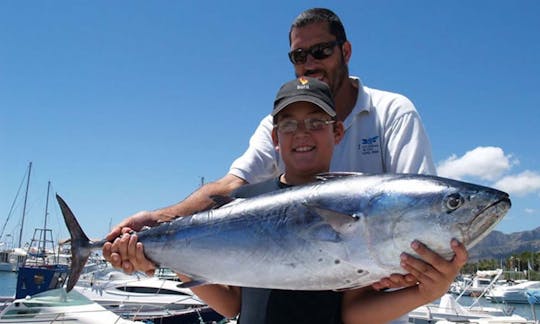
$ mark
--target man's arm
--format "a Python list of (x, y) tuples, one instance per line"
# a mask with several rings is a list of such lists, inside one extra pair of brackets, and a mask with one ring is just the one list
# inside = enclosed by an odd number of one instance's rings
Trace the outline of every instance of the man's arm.
[(113, 243), (107, 242), (103, 247), (103, 254), (104, 258), (117, 268), (122, 268), (125, 272), (130, 273), (136, 270), (142, 271), (152, 275), (154, 267), (152, 263), (145, 258), (136, 257), (135, 244), (129, 244), (130, 240), (136, 240), (135, 236), (121, 234), (128, 233), (133, 230), (138, 231), (144, 226), (154, 226), (161, 222), (170, 221), (177, 217), (190, 215), (212, 206), (213, 202), (209, 197), (213, 195), (227, 195), (235, 189), (246, 183), (246, 181), (232, 174), (228, 174), (217, 181), (206, 184), (194, 192), (184, 200), (174, 205), (154, 211), (144, 211), (127, 218), (116, 226), (107, 236), (107, 241), (113, 241)]

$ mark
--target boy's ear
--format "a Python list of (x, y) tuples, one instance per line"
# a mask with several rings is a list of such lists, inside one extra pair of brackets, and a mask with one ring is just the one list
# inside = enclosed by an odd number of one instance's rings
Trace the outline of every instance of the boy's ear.
[(272, 130), (272, 138), (273, 144), (277, 152), (278, 150), (279, 152), (279, 144), (277, 130), (275, 127)]
[(342, 121), (336, 121), (335, 125), (334, 126), (334, 130), (335, 144), (338, 144), (342, 139), (344, 135), (345, 129), (344, 130), (344, 125)]

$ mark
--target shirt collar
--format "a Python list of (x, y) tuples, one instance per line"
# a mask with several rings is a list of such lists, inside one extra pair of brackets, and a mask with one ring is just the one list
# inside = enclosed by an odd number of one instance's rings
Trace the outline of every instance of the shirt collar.
[(363, 112), (370, 112), (372, 108), (371, 99), (370, 95), (366, 91), (359, 77), (354, 76), (350, 76), (353, 82), (357, 83), (358, 89), (358, 95), (356, 103), (351, 112), (346, 118), (344, 122), (345, 129), (348, 129), (352, 125), (354, 120), (355, 120), (356, 116)]

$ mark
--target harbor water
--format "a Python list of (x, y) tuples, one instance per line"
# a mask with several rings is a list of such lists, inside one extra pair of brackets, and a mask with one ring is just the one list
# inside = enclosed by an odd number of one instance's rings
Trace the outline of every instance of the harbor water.
[(16, 287), (17, 273), (13, 272), (8, 272), (0, 271), (0, 296), (14, 296)]
[[(529, 304), (515, 304), (507, 305), (491, 303), (490, 301), (482, 298), (478, 301), (477, 305), (481, 306), (494, 307), (498, 306), (502, 308), (510, 306), (515, 307), (514, 312), (516, 314), (524, 317), (528, 319), (534, 319), (533, 310)], [(0, 296), (13, 296), (15, 292), (17, 274), (13, 272), (0, 272)], [(459, 301), (463, 306), (469, 306), (474, 302), (474, 298), (462, 296)], [(536, 304), (534, 308), (537, 317), (540, 318), (540, 304)]]

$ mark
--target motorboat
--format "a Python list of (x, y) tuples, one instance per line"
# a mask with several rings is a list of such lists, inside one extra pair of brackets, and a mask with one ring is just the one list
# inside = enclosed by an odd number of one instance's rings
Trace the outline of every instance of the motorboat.
[(98, 323), (102, 324), (125, 323), (144, 323), (123, 319), (118, 315), (93, 302), (75, 291), (67, 292), (62, 288), (58, 288), (22, 298), (16, 299), (10, 303), (6, 303), (4, 308), (0, 313), (0, 323), (84, 323), (93, 324)]
[(409, 313), (409, 323), (417, 323), (421, 324), (436, 323), (440, 321), (460, 322), (460, 323), (487, 318), (496, 318), (504, 320), (512, 320), (512, 323), (526, 323), (526, 318), (512, 313), (513, 309), (509, 308), (488, 307), (480, 306), (462, 306), (452, 294), (445, 294), (440, 300), (439, 304), (434, 303), (418, 307)]
[(537, 324), (537, 322), (530, 320), (525, 319), (519, 320), (515, 318), (511, 317), (492, 317), (488, 318), (484, 318), (471, 320), (465, 322), (461, 321), (451, 321), (445, 320), (433, 322), (436, 324), (467, 324), (465, 323), (472, 324)]
[(512, 303), (525, 304), (529, 303), (527, 297), (526, 292), (529, 290), (540, 289), (540, 281), (526, 281), (514, 285), (496, 286), (489, 291), (485, 296), (491, 301), (497, 303)]
[(502, 269), (496, 269), (498, 270), (481, 271), (477, 271), (476, 275), (472, 278), (468, 277), (462, 277), (458, 280), (453, 283), (450, 287), (450, 292), (457, 295), (461, 296), (465, 296), (478, 297), (487, 293), (497, 281), (502, 274)]
[(83, 274), (73, 289), (91, 300), (96, 302), (107, 309), (123, 315), (123, 316), (130, 319), (130, 314), (136, 314), (135, 319), (150, 318), (176, 312), (203, 307), (207, 305), (188, 289), (179, 287), (181, 283), (180, 281), (164, 279), (142, 275), (129, 275), (110, 267), (91, 273)]
[(16, 272), (21, 264), (23, 264), (26, 258), (26, 251), (21, 248), (15, 248), (13, 249), (5, 249), (0, 252), (0, 271), (12, 272)]

